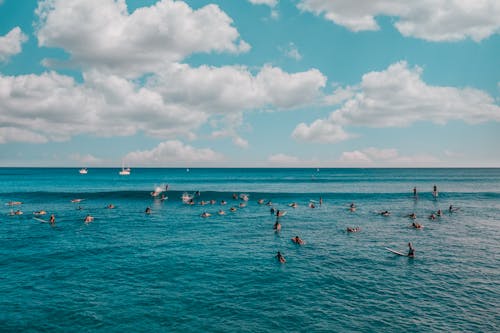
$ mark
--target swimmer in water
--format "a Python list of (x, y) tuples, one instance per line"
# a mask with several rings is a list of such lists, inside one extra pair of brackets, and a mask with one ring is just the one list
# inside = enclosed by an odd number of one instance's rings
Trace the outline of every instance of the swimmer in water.
[(55, 224), (55, 216), (53, 213), (50, 217), (49, 222), (51, 224)]
[(409, 249), (408, 256), (409, 257), (413, 258), (415, 255), (415, 251), (413, 247), (411, 242), (409, 242), (408, 245)]
[(281, 231), (281, 225), (277, 219), (273, 227), (273, 229), (277, 232)]
[(434, 220), (436, 219), (436, 216), (433, 212), (429, 217), (429, 219)]
[(414, 212), (406, 216), (412, 219), (416, 219), (417, 217), (415, 213)]
[(145, 214), (151, 214), (151, 210), (150, 207), (147, 207), (145, 210)]
[(295, 244), (302, 245), (306, 243), (298, 236), (296, 236), (291, 239), (293, 243), (294, 242)]
[(86, 224), (90, 223), (94, 221), (94, 217), (90, 216), (92, 215), (87, 215), (84, 220), (84, 221)]
[(226, 214), (224, 210), (220, 209), (218, 212), (219, 215), (225, 215)]
[(385, 216), (390, 216), (391, 213), (390, 212), (386, 210), (387, 211), (380, 212), (380, 215)]
[(204, 218), (212, 216), (211, 215), (211, 214), (207, 212), (203, 212), (201, 215), (201, 217), (205, 217)]
[(420, 229), (422, 228), (422, 225), (418, 223), (413, 222), (412, 225), (413, 228)]
[(353, 228), (349, 227), (345, 230), (348, 232), (359, 232), (361, 230), (360, 227), (357, 227)]
[(286, 261), (286, 259), (284, 257), (280, 252), (281, 251), (278, 251), (276, 257), (280, 263), (285, 263)]
[(105, 208), (109, 209), (113, 209), (116, 207), (112, 204), (110, 204)]

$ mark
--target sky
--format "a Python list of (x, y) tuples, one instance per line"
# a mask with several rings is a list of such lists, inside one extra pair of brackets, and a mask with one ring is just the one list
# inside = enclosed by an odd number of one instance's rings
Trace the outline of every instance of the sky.
[(112, 167), (125, 165), (133, 167), (500, 167), (500, 2), (496, 0), (424, 0), (411, 2), (396, 0), (40, 0), (0, 0), (0, 167)]

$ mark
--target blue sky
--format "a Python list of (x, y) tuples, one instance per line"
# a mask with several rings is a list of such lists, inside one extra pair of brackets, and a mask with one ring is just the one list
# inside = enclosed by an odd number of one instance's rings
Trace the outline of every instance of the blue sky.
[(120, 166), (123, 160), (132, 167), (232, 167), (395, 167), (500, 166), (500, 4), (496, 1), (421, 1), (409, 4), (394, 0), (351, 1), (305, 0), (223, 0), (217, 1), (125, 0), (0, 0), (0, 166), (58, 166), (79, 167)]

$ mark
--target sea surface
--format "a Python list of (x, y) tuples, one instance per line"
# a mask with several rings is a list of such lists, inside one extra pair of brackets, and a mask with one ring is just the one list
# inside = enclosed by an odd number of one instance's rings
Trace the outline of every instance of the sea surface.
[[(118, 169), (96, 167), (83, 176), (75, 168), (0, 168), (0, 332), (373, 332), (500, 332), (500, 169), (132, 169), (131, 176), (118, 176)], [(386, 247), (407, 253), (409, 241), (415, 248), (415, 259), (399, 256), (387, 251)], [(272, 229), (277, 217), (271, 214), (271, 207), (287, 213), (278, 219), (283, 228), (278, 234)], [(157, 187), (164, 189), (168, 183), (167, 200), (162, 201), (149, 194)], [(54, 226), (34, 218), (33, 211), (48, 211), (37, 218), (47, 221), (53, 213), (57, 221)], [(193, 194), (194, 205), (184, 204), (181, 199), (183, 193)], [(298, 234), (305, 242), (304, 246), (296, 245), (290, 239)], [(432, 221), (427, 217), (441, 208), (443, 215)], [(275, 256), (279, 250), (287, 262), (280, 265)], [(360, 227), (361, 231), (354, 233), (345, 232), (347, 227)], [(95, 217), (92, 223), (83, 223), (87, 214)], [(413, 221), (425, 227), (419, 230), (410, 227)], [(414, 212), (417, 216), (416, 222), (406, 216)], [(384, 210), (391, 211), (390, 217), (379, 215)], [(438, 190), (438, 197), (431, 195), (435, 184)], [(354, 213), (348, 209), (352, 202), (357, 208)], [(249, 196), (246, 202), (239, 198), (241, 193)], [(418, 199), (413, 196), (413, 187), (417, 187)], [(200, 217), (204, 211), (212, 214), (207, 218)], [(214, 199), (216, 204), (199, 204)], [(19, 209), (23, 215), (10, 215)], [(147, 207), (151, 207), (151, 214), (144, 214)], [(23, 204), (9, 206), (15, 200)], [(216, 214), (222, 208), (227, 215)], [(106, 209), (110, 203), (117, 208)]]

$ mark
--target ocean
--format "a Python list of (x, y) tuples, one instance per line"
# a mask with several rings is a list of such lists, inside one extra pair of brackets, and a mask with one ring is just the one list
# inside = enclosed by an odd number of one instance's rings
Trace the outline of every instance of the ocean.
[[(500, 332), (500, 169), (138, 169), (132, 169), (131, 176), (119, 176), (116, 168), (91, 168), (85, 176), (73, 168), (0, 168), (0, 332), (7, 332), (315, 332)], [(415, 249), (415, 258), (392, 254), (386, 248), (408, 253), (408, 241)], [(150, 196), (155, 187), (163, 189), (168, 183), (167, 200)], [(279, 233), (272, 229), (278, 217), (271, 213), (271, 208), (287, 213), (278, 219), (283, 228)], [(193, 197), (194, 205), (183, 204), (181, 197), (185, 192)], [(305, 245), (294, 244), (290, 239), (297, 236), (305, 240)], [(279, 250), (287, 260), (281, 265), (275, 256)], [(443, 215), (433, 220), (427, 218), (440, 209)], [(360, 227), (360, 232), (346, 233), (347, 227)], [(56, 224), (43, 223), (52, 213)], [(92, 223), (83, 223), (87, 214), (95, 217)], [(411, 228), (413, 222), (423, 225), (422, 229)], [(34, 211), (47, 211), (35, 219)], [(438, 190), (437, 198), (432, 193), (434, 184)], [(241, 199), (240, 194), (247, 194), (248, 202)], [(212, 215), (206, 218), (200, 217), (204, 211)], [(389, 216), (380, 215), (384, 210), (391, 211)], [(408, 217), (412, 212), (418, 217), (414, 220)], [(216, 214), (222, 208), (227, 215)], [(419, 197), (412, 195), (415, 186)], [(357, 211), (350, 211), (351, 202)]]

